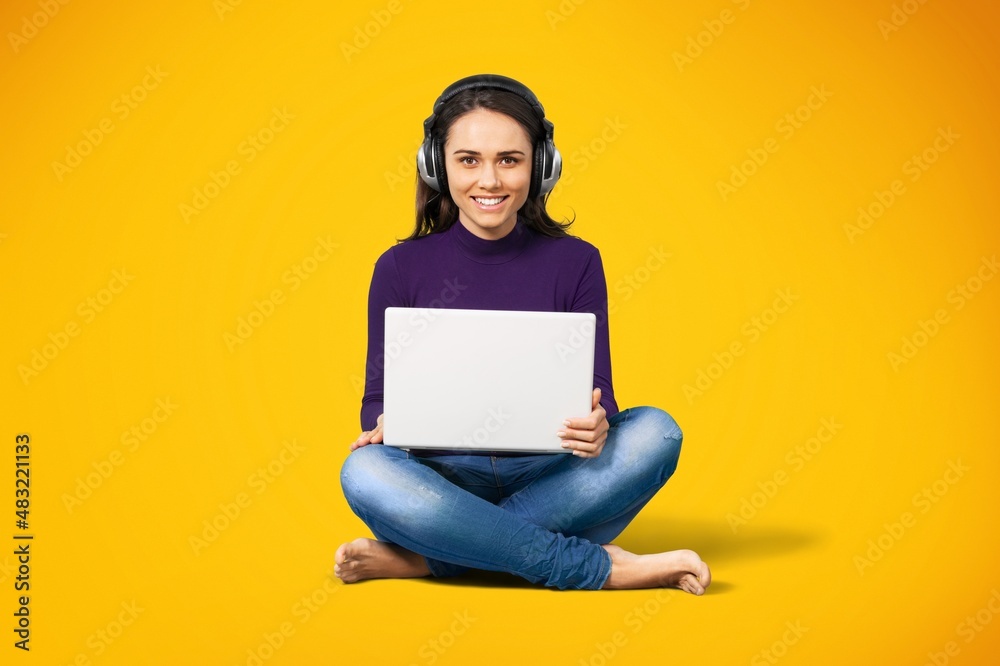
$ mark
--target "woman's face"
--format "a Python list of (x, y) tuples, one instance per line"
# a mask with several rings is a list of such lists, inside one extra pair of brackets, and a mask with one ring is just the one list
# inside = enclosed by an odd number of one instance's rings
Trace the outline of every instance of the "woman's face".
[(527, 200), (531, 177), (532, 145), (526, 132), (515, 120), (504, 114), (484, 109), (476, 109), (461, 116), (452, 124), (444, 146), (444, 157), (450, 194), (459, 209), (459, 221), (472, 233), (484, 239), (494, 240), (506, 236), (515, 226), (517, 212)]

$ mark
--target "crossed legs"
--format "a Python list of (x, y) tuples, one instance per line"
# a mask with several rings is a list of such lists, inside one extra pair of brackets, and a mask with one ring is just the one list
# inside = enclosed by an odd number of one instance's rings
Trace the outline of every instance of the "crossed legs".
[[(491, 498), (463, 487), (463, 479), (440, 472), (402, 449), (371, 444), (352, 452), (342, 468), (342, 485), (349, 504), (379, 540), (359, 539), (343, 544), (336, 552), (336, 574), (346, 582), (378, 577), (451, 576), (470, 568), (510, 572), (527, 580), (562, 589), (631, 588), (669, 586), (701, 594), (710, 582), (710, 570), (693, 551), (683, 550), (639, 556), (610, 544), (676, 469), (683, 434), (668, 413), (654, 407), (637, 407), (617, 413), (609, 422), (608, 442), (599, 458), (587, 459), (567, 455), (531, 457), (527, 464), (539, 466), (539, 474), (509, 494)], [(490, 464), (490, 457), (480, 455), (478, 464)]]

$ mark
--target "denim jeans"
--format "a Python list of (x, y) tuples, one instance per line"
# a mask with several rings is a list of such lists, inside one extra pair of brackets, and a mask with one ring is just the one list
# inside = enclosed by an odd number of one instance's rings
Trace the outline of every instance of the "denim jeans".
[(424, 556), (432, 576), (455, 576), (470, 568), (509, 572), (536, 583), (561, 589), (601, 589), (611, 571), (611, 558), (601, 546), (615, 539), (676, 470), (683, 433), (669, 414), (659, 408), (643, 406), (626, 409), (610, 417), (607, 441), (600, 457), (587, 459), (567, 454), (544, 454), (520, 456), (446, 455), (419, 457), (399, 448), (379, 444), (363, 446), (350, 453), (341, 470), (341, 483), (349, 506), (368, 526), (378, 540), (393, 543)]

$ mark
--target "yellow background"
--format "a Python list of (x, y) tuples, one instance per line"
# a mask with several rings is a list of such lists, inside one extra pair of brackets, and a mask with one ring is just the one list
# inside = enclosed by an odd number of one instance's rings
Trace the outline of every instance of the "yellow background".
[[(0, 606), (3, 663), (80, 664), (580, 663), (987, 664), (1000, 650), (997, 512), (1000, 496), (996, 417), (1000, 283), (989, 263), (998, 253), (997, 11), (972, 1), (796, 3), (790, 0), (659, 3), (554, 0), (500, 4), (454, 2), (292, 3), (191, 1), (160, 4), (15, 0), (2, 6), (0, 294), (3, 325), (1, 437), (4, 474)], [(672, 412), (686, 433), (679, 471), (622, 536), (620, 545), (642, 551), (693, 548), (711, 565), (715, 583), (701, 599), (677, 592), (556, 593), (490, 574), (451, 581), (377, 581), (349, 587), (328, 579), (338, 543), (369, 533), (342, 500), (338, 470), (358, 432), (368, 285), (376, 256), (413, 228), (413, 155), (434, 98), (453, 80), (482, 71), (507, 74), (532, 87), (544, 104), (567, 165), (549, 213), (578, 216), (572, 231), (601, 249), (614, 310), (610, 320), (616, 397), (621, 408), (651, 403)], [(14, 437), (31, 435), (31, 653), (14, 649)], [(892, 203), (858, 235), (858, 207), (878, 211), (879, 197)], [(793, 305), (770, 311), (780, 289), (794, 293)], [(208, 196), (198, 214), (183, 214), (198, 192)], [(241, 317), (259, 323), (234, 343)], [(928, 169), (913, 171), (912, 158), (926, 154)], [(719, 182), (741, 183), (723, 196)]]

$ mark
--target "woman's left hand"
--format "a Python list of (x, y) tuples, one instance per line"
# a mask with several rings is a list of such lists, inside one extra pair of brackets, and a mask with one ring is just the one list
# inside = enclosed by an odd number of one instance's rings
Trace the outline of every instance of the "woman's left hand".
[(600, 404), (601, 388), (594, 388), (591, 414), (584, 418), (569, 419), (563, 424), (567, 427), (563, 427), (556, 435), (563, 439), (563, 447), (572, 450), (573, 455), (585, 458), (595, 458), (599, 456), (607, 440), (607, 434), (610, 426), (606, 417), (606, 411)]

